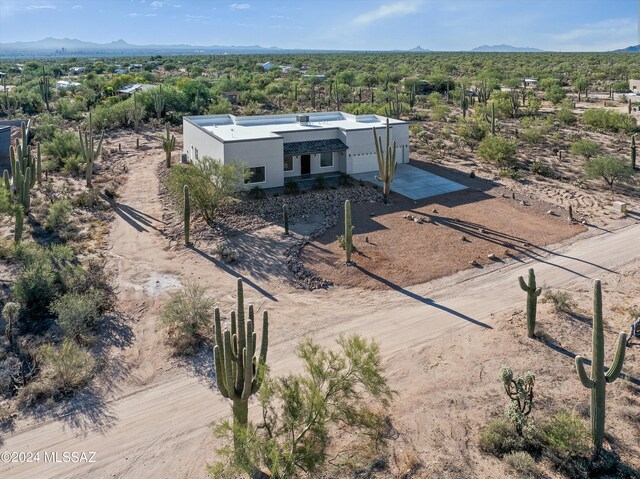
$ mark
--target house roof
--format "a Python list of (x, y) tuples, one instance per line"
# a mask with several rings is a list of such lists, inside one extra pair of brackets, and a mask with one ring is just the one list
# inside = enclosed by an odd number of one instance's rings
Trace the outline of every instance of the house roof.
[(343, 151), (348, 149), (347, 145), (339, 139), (326, 139), (322, 140), (316, 140), (295, 142), (283, 143), (284, 155), (295, 155), (317, 153), (332, 151)]

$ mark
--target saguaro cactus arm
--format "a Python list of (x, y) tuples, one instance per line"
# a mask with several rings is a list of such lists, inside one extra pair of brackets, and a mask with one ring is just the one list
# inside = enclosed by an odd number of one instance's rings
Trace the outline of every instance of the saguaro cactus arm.
[(590, 389), (595, 386), (595, 382), (589, 378), (585, 370), (584, 365), (584, 359), (579, 355), (575, 357), (575, 363), (577, 372), (580, 380), (585, 387)]
[(611, 366), (605, 375), (607, 383), (611, 383), (615, 381), (618, 377), (622, 369), (624, 361), (625, 355), (625, 350), (627, 341), (627, 337), (626, 333), (622, 332), (619, 335), (617, 344), (616, 351), (613, 362)]

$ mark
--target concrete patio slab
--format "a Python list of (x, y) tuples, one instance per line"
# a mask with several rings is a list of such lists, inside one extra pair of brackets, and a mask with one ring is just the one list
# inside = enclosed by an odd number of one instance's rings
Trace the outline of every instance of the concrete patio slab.
[[(467, 187), (463, 185), (428, 172), (407, 164), (398, 164), (394, 180), (391, 184), (391, 190), (402, 195), (414, 200), (426, 198), (456, 191), (467, 189)], [(379, 174), (378, 171), (374, 171), (350, 175), (355, 178), (381, 186), (383, 184), (374, 178)]]

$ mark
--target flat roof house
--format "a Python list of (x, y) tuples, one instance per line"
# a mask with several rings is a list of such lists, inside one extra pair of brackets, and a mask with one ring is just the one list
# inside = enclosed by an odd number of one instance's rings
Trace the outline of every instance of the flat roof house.
[[(372, 128), (383, 138), (383, 148), (385, 144), (386, 117), (377, 115), (354, 115), (342, 112), (321, 112), (317, 113), (271, 115), (239, 117), (227, 114), (183, 117), (184, 152), (192, 163), (206, 156), (228, 163), (236, 162), (245, 163), (250, 169), (252, 174), (249, 184), (267, 188), (282, 187), (287, 179), (317, 174), (340, 172), (351, 174), (376, 171), (378, 167)], [(389, 118), (391, 142), (396, 141), (396, 159), (398, 163), (409, 163), (409, 124), (405, 121)]]

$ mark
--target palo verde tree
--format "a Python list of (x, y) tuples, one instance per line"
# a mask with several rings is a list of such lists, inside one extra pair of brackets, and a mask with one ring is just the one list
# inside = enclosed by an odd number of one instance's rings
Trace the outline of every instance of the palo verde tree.
[(383, 188), (384, 202), (387, 203), (389, 198), (391, 181), (392, 183), (397, 169), (396, 154), (396, 145), (395, 140), (392, 145), (390, 142), (390, 131), (389, 120), (387, 117), (386, 124), (386, 148), (383, 150), (382, 143), (382, 138), (376, 135), (376, 131), (375, 128), (372, 129), (376, 148), (376, 152), (379, 171), (379, 176), (376, 177), (377, 180), (383, 182)]
[(600, 280), (594, 280), (594, 301), (591, 378), (587, 374), (584, 367), (584, 359), (580, 356), (576, 356), (575, 362), (578, 375), (583, 386), (591, 390), (591, 406), (590, 410), (593, 447), (595, 455), (599, 454), (602, 448), (605, 428), (605, 411), (606, 385), (613, 382), (618, 378), (623, 366), (627, 336), (623, 331), (619, 333), (615, 356), (612, 364), (605, 374), (604, 359), (604, 339), (602, 305), (602, 293)]

